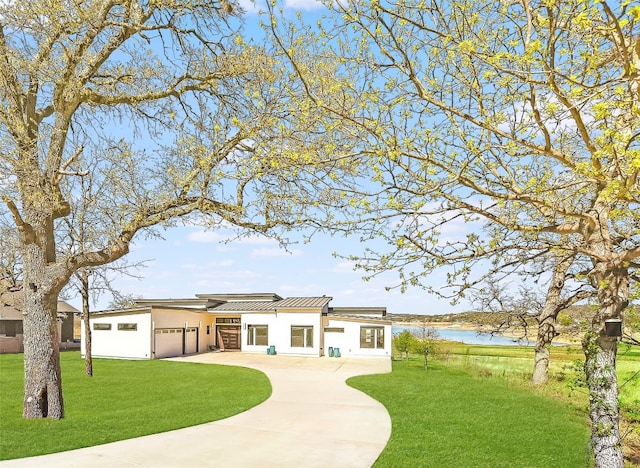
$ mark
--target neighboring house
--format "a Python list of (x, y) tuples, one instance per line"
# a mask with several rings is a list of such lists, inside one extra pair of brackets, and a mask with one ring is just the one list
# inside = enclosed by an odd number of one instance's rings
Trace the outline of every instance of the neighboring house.
[[(92, 334), (92, 355), (96, 357), (147, 359), (170, 357), (214, 350), (239, 350), (244, 352), (265, 353), (269, 347), (279, 354), (318, 356), (335, 354), (337, 348), (341, 356), (391, 356), (391, 322), (385, 319), (386, 307), (368, 308), (363, 307), (336, 308), (328, 307), (332, 297), (297, 297), (283, 298), (273, 293), (259, 294), (201, 294), (192, 299), (139, 300), (133, 308), (92, 313), (90, 319)], [(84, 326), (82, 338), (84, 350)]]
[[(0, 293), (0, 353), (18, 353), (24, 351), (23, 342), (23, 335), (22, 290), (5, 288), (4, 292)], [(58, 335), (60, 338), (60, 343), (66, 345), (73, 342), (74, 338), (74, 315), (80, 312), (64, 301), (58, 301)]]

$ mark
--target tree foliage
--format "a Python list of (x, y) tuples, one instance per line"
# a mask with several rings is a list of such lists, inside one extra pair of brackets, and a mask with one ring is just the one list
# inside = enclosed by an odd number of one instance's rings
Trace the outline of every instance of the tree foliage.
[[(156, 227), (168, 228), (181, 221), (237, 228), (239, 236), (253, 231), (278, 236), (308, 219), (310, 210), (322, 216), (320, 202), (329, 197), (329, 184), (335, 179), (347, 184), (355, 170), (340, 157), (328, 158), (317, 149), (331, 146), (321, 131), (326, 123), (309, 110), (308, 97), (288, 82), (288, 69), (263, 45), (251, 45), (242, 38), (239, 8), (227, 2), (114, 0), (110, 1), (37, 0), (27, 3), (12, 0), (0, 3), (0, 198), (8, 210), (12, 231), (19, 236), (18, 248), (25, 288), (25, 380), (24, 417), (64, 416), (59, 359), (54, 325), (56, 297), (76, 271), (110, 263), (126, 255), (134, 238), (157, 234)], [(67, 241), (79, 232), (79, 219), (85, 220), (82, 242)], [(85, 211), (82, 217), (70, 216), (80, 204)]]
[[(371, 274), (393, 269), (400, 273), (400, 287), (420, 286), (433, 291), (429, 276), (438, 268), (448, 266), (448, 282), (454, 297), (489, 274), (519, 272), (541, 255), (572, 255), (589, 266), (579, 276), (597, 290), (599, 305), (585, 343), (587, 377), (591, 394), (592, 441), (597, 466), (622, 466), (615, 371), (616, 340), (604, 334), (604, 320), (621, 316), (629, 301), (629, 290), (640, 254), (639, 206), (640, 136), (640, 78), (640, 8), (629, 3), (576, 0), (556, 2), (526, 0), (510, 2), (453, 0), (447, 1), (364, 1), (325, 3), (331, 12), (316, 32), (309, 26), (301, 33), (319, 45), (318, 57), (331, 55), (354, 80), (348, 92), (361, 97), (354, 109), (324, 107), (334, 119), (337, 115), (361, 137), (360, 152), (367, 157), (376, 187), (352, 195), (362, 214), (354, 225), (362, 229), (364, 239), (380, 236), (387, 240), (388, 248), (356, 255), (360, 266)], [(307, 81), (305, 70), (300, 69), (300, 80)]]
[(408, 360), (411, 354), (418, 355), (424, 357), (425, 367), (426, 369), (428, 356), (435, 357), (438, 352), (437, 342), (439, 339), (439, 335), (435, 329), (425, 326), (418, 327), (414, 330), (404, 330), (394, 335), (393, 340), (393, 346), (399, 353), (402, 358), (403, 354)]
[(415, 335), (408, 330), (403, 330), (402, 332), (396, 333), (393, 337), (392, 342), (393, 346), (399, 353), (402, 358), (403, 354), (407, 360), (413, 347), (413, 343), (416, 339)]

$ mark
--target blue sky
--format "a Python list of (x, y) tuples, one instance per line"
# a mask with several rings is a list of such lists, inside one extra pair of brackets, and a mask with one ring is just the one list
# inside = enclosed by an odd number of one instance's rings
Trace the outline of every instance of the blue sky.
[[(355, 238), (331, 237), (323, 235), (315, 236), (310, 243), (293, 244), (286, 251), (273, 240), (258, 236), (252, 236), (227, 243), (223, 242), (231, 232), (207, 231), (195, 226), (171, 228), (162, 233), (164, 239), (139, 240), (135, 242), (127, 258), (129, 262), (146, 261), (146, 267), (136, 271), (140, 278), (118, 277), (112, 284), (122, 293), (151, 298), (188, 298), (200, 293), (231, 293), (272, 292), (284, 296), (332, 296), (332, 306), (386, 306), (389, 313), (441, 314), (469, 310), (465, 305), (455, 307), (420, 289), (413, 288), (403, 294), (396, 290), (387, 291), (385, 287), (397, 283), (397, 274), (392, 272), (368, 281), (362, 280), (363, 272), (354, 270), (352, 262), (332, 256), (335, 251), (341, 254), (359, 254), (365, 247)], [(93, 307), (100, 309), (106, 308), (111, 299), (106, 293)], [(433, 275), (432, 284), (444, 284), (444, 272)], [(77, 298), (69, 301), (76, 307), (81, 308)]]
[[(150, 239), (136, 238), (127, 259), (129, 263), (144, 262), (147, 266), (134, 273), (140, 278), (124, 277), (113, 278), (112, 286), (121, 293), (148, 298), (188, 298), (200, 293), (276, 293), (282, 296), (331, 296), (333, 306), (386, 306), (389, 313), (441, 314), (469, 310), (468, 303), (453, 307), (448, 302), (415, 287), (402, 294), (397, 288), (387, 292), (386, 287), (395, 285), (398, 281), (397, 273), (391, 272), (367, 281), (362, 280), (363, 271), (354, 271), (354, 263), (332, 255), (336, 253), (347, 256), (362, 254), (366, 246), (361, 244), (357, 238), (332, 237), (316, 234), (310, 244), (299, 243), (291, 245), (287, 251), (272, 240), (256, 235), (225, 243), (232, 233), (222, 231), (206, 231), (196, 226), (183, 226), (162, 232), (163, 239)], [(322, 13), (322, 4), (312, 0), (286, 0), (283, 4), (287, 14), (294, 15), (299, 10), (306, 21), (315, 22)], [(262, 32), (256, 27), (259, 7), (246, 0), (240, 0), (246, 10), (246, 34), (259, 38)], [(112, 297), (104, 293), (92, 307), (95, 311), (107, 308)], [(447, 226), (450, 236), (461, 236), (470, 226), (454, 225)], [(437, 286), (444, 285), (445, 271), (430, 276), (430, 285)], [(68, 301), (79, 309), (82, 305), (77, 297)]]

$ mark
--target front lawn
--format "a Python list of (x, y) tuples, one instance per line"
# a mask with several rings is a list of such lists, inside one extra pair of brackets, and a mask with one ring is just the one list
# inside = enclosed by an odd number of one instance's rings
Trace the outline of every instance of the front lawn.
[(157, 360), (139, 361), (94, 359), (94, 378), (84, 375), (84, 361), (78, 352), (61, 353), (63, 380), (63, 393), (66, 415), (62, 421), (40, 420), (23, 420), (22, 415), (23, 383), (23, 355), (0, 355), (0, 459), (20, 458), (90, 446), (191, 426), (228, 417), (246, 410), (266, 400), (271, 395), (271, 386), (267, 376), (256, 370), (237, 367)]
[(475, 375), (460, 368), (450, 367), (441, 362), (432, 363), (426, 372), (421, 360), (393, 361), (392, 374), (359, 376), (347, 380), (350, 385), (366, 393), (382, 403), (390, 413), (392, 424), (392, 433), (388, 444), (376, 462), (375, 467), (475, 467), (581, 467), (589, 464), (589, 425), (584, 412), (571, 405), (540, 395), (500, 378)]

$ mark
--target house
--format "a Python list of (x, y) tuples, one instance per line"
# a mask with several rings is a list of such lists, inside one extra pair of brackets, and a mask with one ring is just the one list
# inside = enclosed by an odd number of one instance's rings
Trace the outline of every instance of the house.
[[(146, 359), (170, 357), (202, 352), (229, 350), (258, 353), (274, 352), (280, 354), (315, 356), (391, 356), (391, 322), (385, 318), (386, 307), (329, 307), (332, 297), (292, 297), (284, 298), (272, 293), (248, 294), (200, 294), (191, 299), (153, 299), (137, 301), (134, 307), (121, 310), (110, 310), (91, 313), (92, 356), (99, 357)], [(82, 340), (84, 344), (84, 326)]]
[[(23, 342), (23, 316), (22, 307), (23, 301), (21, 288), (17, 287), (13, 288), (5, 287), (0, 295), (0, 353), (18, 353), (24, 351)], [(57, 317), (58, 319), (58, 335), (60, 338), (61, 347), (73, 347), (74, 335), (74, 315), (79, 313), (79, 311), (64, 301), (58, 301)]]

